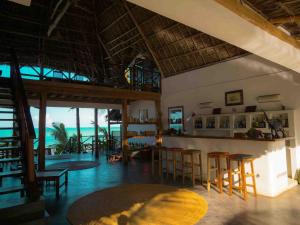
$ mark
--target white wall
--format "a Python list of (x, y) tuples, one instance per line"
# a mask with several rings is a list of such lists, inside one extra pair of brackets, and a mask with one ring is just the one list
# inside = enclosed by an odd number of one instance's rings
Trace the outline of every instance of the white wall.
[[(282, 104), (288, 109), (295, 109), (295, 118), (297, 143), (300, 144), (300, 133), (299, 129), (300, 125), (300, 89), (300, 74), (280, 66), (254, 55), (248, 55), (248, 56), (207, 67), (168, 78), (162, 79), (162, 105), (164, 129), (167, 129), (168, 123), (168, 107), (183, 105), (184, 109), (185, 119), (190, 116), (192, 112), (199, 113), (211, 113), (212, 109), (200, 109), (199, 102), (213, 101), (212, 108), (222, 108), (222, 113), (231, 112), (234, 107), (239, 113), (244, 111), (245, 106), (252, 105), (257, 105), (258, 109), (271, 110), (275, 110), (280, 109)], [(225, 107), (225, 92), (239, 89), (243, 89), (244, 97), (244, 105), (231, 107)], [(279, 94), (282, 96), (282, 103), (257, 103), (256, 96), (271, 94)], [(185, 127), (187, 132), (192, 133), (192, 121), (185, 121)]]
[[(185, 118), (185, 128), (188, 133), (192, 134), (192, 119), (188, 123), (186, 120), (193, 112), (210, 114), (213, 109), (200, 109), (200, 102), (213, 101), (212, 108), (222, 108), (222, 113), (231, 112), (233, 108), (242, 113), (247, 105), (257, 105), (258, 109), (271, 110), (279, 110), (283, 104), (288, 109), (295, 109), (295, 114), (294, 119), (296, 144), (295, 148), (288, 150), (290, 156), (288, 169), (290, 177), (295, 177), (296, 169), (300, 167), (300, 74), (278, 65), (254, 55), (248, 55), (248, 56), (207, 67), (168, 78), (162, 79), (162, 113), (164, 129), (168, 128), (168, 107), (183, 105)], [(225, 92), (239, 89), (243, 89), (244, 97), (244, 105), (240, 106), (228, 107), (225, 106)], [(281, 103), (257, 103), (256, 97), (262, 95), (267, 95), (269, 94), (280, 94), (282, 98)]]

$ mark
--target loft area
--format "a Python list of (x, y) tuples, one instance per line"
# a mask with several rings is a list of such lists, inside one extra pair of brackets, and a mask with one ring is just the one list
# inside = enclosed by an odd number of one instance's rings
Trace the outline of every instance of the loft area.
[[(101, 83), (98, 83), (94, 80), (87, 76), (73, 73), (73, 72), (62, 71), (48, 68), (43, 68), (35, 66), (20, 66), (20, 73), (23, 79), (36, 80), (51, 80), (69, 82), (75, 82), (85, 84), (96, 84), (104, 86), (131, 89), (131, 90), (146, 91), (160, 92), (160, 73), (156, 70), (151, 70), (150, 65), (146, 63), (142, 60), (140, 60), (135, 63), (137, 64), (129, 65), (123, 72), (123, 79), (126, 80), (125, 84), (117, 86), (112, 78), (108, 78)], [(0, 67), (1, 72), (0, 77), (6, 78), (10, 77), (10, 65), (1, 64)]]
[[(165, 77), (235, 58), (245, 55), (245, 51), (204, 33), (133, 4), (127, 2), (106, 0), (102, 1), (81, 1), (77, 4), (71, 5), (64, 14), (62, 10), (65, 1), (60, 5), (56, 2), (33, 0), (29, 8), (6, 1), (1, 1), (1, 11), (0, 16), (5, 22), (1, 29), (1, 49), (0, 62), (6, 61), (6, 47), (13, 47), (16, 51), (21, 65), (39, 65), (61, 71), (67, 71), (86, 76), (100, 84), (105, 84), (109, 82), (117, 86), (127, 85), (122, 75), (124, 71), (139, 55), (151, 64), (151, 69), (159, 72)], [(59, 23), (52, 29), (54, 18), (60, 18)], [(95, 11), (97, 16), (92, 16)]]

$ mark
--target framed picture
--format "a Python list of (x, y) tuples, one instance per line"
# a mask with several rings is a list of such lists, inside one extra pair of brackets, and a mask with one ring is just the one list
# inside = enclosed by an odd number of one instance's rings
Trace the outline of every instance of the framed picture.
[(172, 128), (176, 130), (180, 133), (182, 133), (184, 129), (184, 110), (183, 106), (178, 106), (174, 107), (169, 107), (168, 110), (168, 125), (169, 129)]
[(226, 106), (241, 105), (243, 104), (243, 90), (237, 90), (233, 91), (227, 92), (225, 94), (225, 104)]

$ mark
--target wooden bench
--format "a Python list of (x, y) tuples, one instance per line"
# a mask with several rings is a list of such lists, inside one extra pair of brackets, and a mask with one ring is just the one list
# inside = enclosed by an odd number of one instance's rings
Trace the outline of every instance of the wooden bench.
[[(60, 186), (61, 187), (65, 185), (66, 189), (67, 188), (68, 182), (68, 169), (63, 169), (65, 170), (52, 170), (38, 171), (36, 174), (38, 182), (40, 182), (42, 185), (42, 192), (43, 190), (43, 185), (44, 181), (53, 181), (55, 182), (56, 194), (56, 198), (59, 199), (60, 190)], [(60, 183), (60, 178), (65, 175), (65, 179), (63, 183)]]

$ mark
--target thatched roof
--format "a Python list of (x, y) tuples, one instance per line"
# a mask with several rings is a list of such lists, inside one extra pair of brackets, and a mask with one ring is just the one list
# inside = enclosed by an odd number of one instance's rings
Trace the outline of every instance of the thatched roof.
[(300, 40), (300, 0), (243, 0), (244, 3), (254, 10), (259, 14), (264, 17), (272, 23), (277, 26), (279, 26), (288, 32), (292, 36)]
[(7, 45), (15, 48), (21, 64), (37, 65), (84, 74), (101, 81), (107, 76), (123, 76), (122, 71), (135, 59), (137, 55), (141, 55), (149, 61), (149, 66), (157, 67), (164, 76), (171, 76), (176, 74), (228, 60), (247, 54), (245, 51), (192, 28), (140, 7), (121, 0), (103, 0), (99, 1), (93, 0), (88, 1), (78, 0), (32, 0), (31, 6), (27, 7), (6, 1), (0, 1), (0, 18), (1, 22), (0, 33), (0, 62), (6, 60), (4, 51)]

